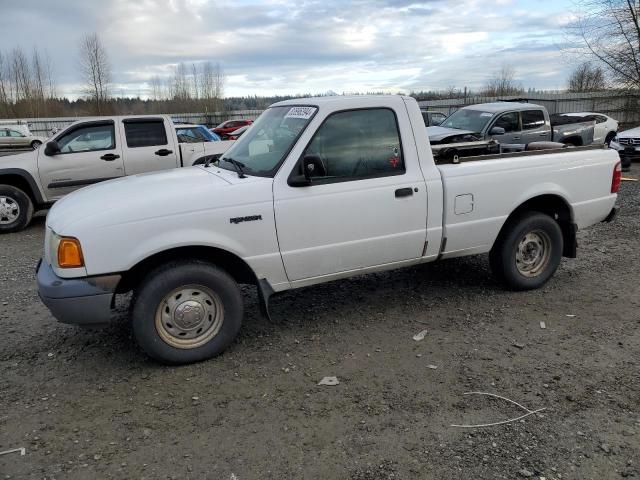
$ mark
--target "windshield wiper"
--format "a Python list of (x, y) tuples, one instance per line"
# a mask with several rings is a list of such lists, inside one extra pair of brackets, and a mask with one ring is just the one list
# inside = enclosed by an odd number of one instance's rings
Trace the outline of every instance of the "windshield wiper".
[(234, 167), (237, 173), (239, 178), (246, 178), (243, 168), (245, 166), (243, 163), (236, 160), (232, 158), (222, 158), (219, 160), (225, 161), (232, 164)]

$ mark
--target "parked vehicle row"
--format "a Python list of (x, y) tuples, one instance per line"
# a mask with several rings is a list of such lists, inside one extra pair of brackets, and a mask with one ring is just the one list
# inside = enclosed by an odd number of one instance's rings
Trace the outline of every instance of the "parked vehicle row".
[(242, 119), (238, 120), (229, 120), (222, 123), (216, 127), (210, 130), (220, 136), (223, 139), (225, 139), (231, 134), (240, 128), (246, 126), (251, 125), (254, 121), (247, 119)]
[[(462, 256), (489, 253), (491, 269), (498, 280), (511, 289), (523, 290), (542, 287), (556, 271), (562, 257), (576, 256), (576, 230), (613, 217), (620, 178), (620, 160), (614, 151), (596, 147), (569, 148), (551, 153), (525, 152), (466, 158), (458, 163), (435, 164), (421, 112), (414, 98), (397, 96), (359, 96), (298, 99), (273, 104), (217, 161), (196, 167), (118, 179), (81, 189), (55, 204), (47, 216), (44, 255), (36, 271), (40, 297), (60, 322), (97, 326), (111, 321), (115, 295), (133, 291), (132, 320), (135, 339), (150, 356), (162, 362), (177, 364), (207, 359), (222, 352), (235, 339), (243, 320), (243, 303), (238, 283), (256, 284), (262, 311), (268, 316), (269, 297), (277, 293), (351, 276)], [(479, 130), (491, 129), (500, 112), (481, 109), (472, 121), (487, 120)], [(547, 116), (539, 126), (552, 135)], [(115, 118), (116, 128), (125, 127), (129, 124)], [(516, 110), (519, 124), (523, 110)], [(150, 135), (135, 137), (144, 142)]]
[(33, 135), (30, 131), (27, 125), (13, 124), (2, 124), (0, 127), (0, 148), (31, 148), (35, 150), (43, 144), (46, 140), (44, 137)]
[(463, 107), (452, 114), (438, 126), (426, 128), (434, 144), (445, 143), (458, 143), (462, 137), (467, 141), (495, 140), (500, 144), (502, 151), (523, 151), (528, 143), (543, 141), (548, 142), (555, 142), (577, 146), (593, 144), (595, 121), (578, 121), (574, 118), (558, 116), (550, 117), (545, 107), (529, 103), (497, 102)]
[(197, 143), (221, 141), (221, 138), (216, 134), (209, 130), (205, 125), (200, 125), (179, 123), (175, 124), (176, 132), (179, 143)]
[(463, 156), (495, 153), (496, 149), (500, 151), (518, 151), (542, 148), (553, 148), (553, 143), (570, 146), (579, 146), (593, 144), (609, 144), (618, 131), (618, 122), (603, 114), (584, 112), (550, 115), (544, 107), (529, 103), (497, 102), (490, 104), (483, 104), (466, 106), (446, 117), (440, 112), (431, 111), (423, 107), (421, 111), (436, 158), (452, 158), (456, 156)]
[[(26, 153), (0, 157), (0, 233), (14, 232), (23, 229), (30, 221), (34, 211), (49, 208), (53, 202), (81, 187), (116, 178), (149, 172), (193, 165), (207, 156), (211, 157), (224, 153), (233, 141), (218, 141), (184, 142), (185, 136), (198, 131), (197, 126), (175, 126), (169, 117), (164, 115), (148, 116), (125, 116), (103, 117), (75, 122), (58, 133), (46, 143), (45, 147)], [(108, 203), (101, 208), (110, 208)]]

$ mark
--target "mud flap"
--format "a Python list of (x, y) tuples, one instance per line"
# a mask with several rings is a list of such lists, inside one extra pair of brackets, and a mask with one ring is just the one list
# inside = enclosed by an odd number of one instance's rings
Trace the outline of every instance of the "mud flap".
[(273, 323), (273, 321), (268, 310), (269, 298), (275, 293), (271, 286), (266, 279), (260, 279), (257, 284), (260, 310), (262, 314), (269, 322)]

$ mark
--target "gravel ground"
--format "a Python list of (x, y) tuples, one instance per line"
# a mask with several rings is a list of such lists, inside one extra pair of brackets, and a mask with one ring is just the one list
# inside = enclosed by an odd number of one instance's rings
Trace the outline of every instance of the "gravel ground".
[[(640, 476), (640, 182), (623, 182), (619, 203), (623, 209), (615, 223), (597, 225), (579, 234), (579, 259), (565, 261), (545, 289), (521, 294), (502, 290), (489, 276), (487, 257), (474, 257), (352, 279), (287, 293), (272, 300), (274, 324), (259, 317), (254, 289), (246, 289), (247, 318), (237, 342), (222, 356), (211, 361), (179, 368), (162, 367), (150, 361), (136, 347), (124, 318), (103, 330), (85, 330), (57, 323), (39, 301), (34, 286), (34, 268), (42, 250), (44, 217), (38, 217), (27, 231), (2, 237), (0, 253), (0, 376), (0, 451), (25, 446), (26, 456), (15, 453), (0, 456), (0, 478), (41, 479), (131, 478), (164, 479), (390, 479), (495, 478), (600, 479)], [(541, 412), (507, 425), (462, 430), (450, 424), (495, 422), (525, 414), (518, 407), (496, 398), (463, 394), (474, 390), (502, 395)], [(317, 386), (320, 378), (337, 375), (338, 386)], [(411, 338), (424, 329), (429, 330), (421, 342)], [(640, 177), (640, 165), (635, 164), (631, 176)]]

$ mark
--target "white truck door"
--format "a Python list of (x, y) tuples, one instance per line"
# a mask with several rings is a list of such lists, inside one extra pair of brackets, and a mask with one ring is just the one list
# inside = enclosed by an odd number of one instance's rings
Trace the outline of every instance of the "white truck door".
[(147, 172), (175, 168), (179, 166), (178, 155), (178, 146), (175, 142), (176, 137), (173, 126), (168, 119), (161, 117), (126, 117), (121, 119), (121, 124), (124, 148), (123, 153), (126, 176)]
[(49, 201), (54, 201), (80, 187), (106, 180), (123, 176), (124, 172), (121, 146), (117, 139), (113, 120), (101, 120), (99, 121), (90, 121), (77, 124), (64, 131), (54, 138), (58, 145), (59, 151), (52, 155), (46, 156), (44, 147), (37, 150), (39, 175)]
[[(274, 204), (279, 245), (287, 275), (291, 283), (299, 280), (361, 269), (421, 257), (425, 245), (427, 205), (425, 182), (420, 170), (413, 136), (401, 142), (396, 112), (388, 108), (374, 108), (335, 112), (326, 118), (307, 146), (293, 170), (282, 172), (288, 179), (274, 182)], [(313, 155), (317, 160), (310, 186), (292, 186), (292, 179), (302, 174), (302, 159)], [(405, 123), (402, 132), (412, 132), (405, 112), (400, 121)]]

